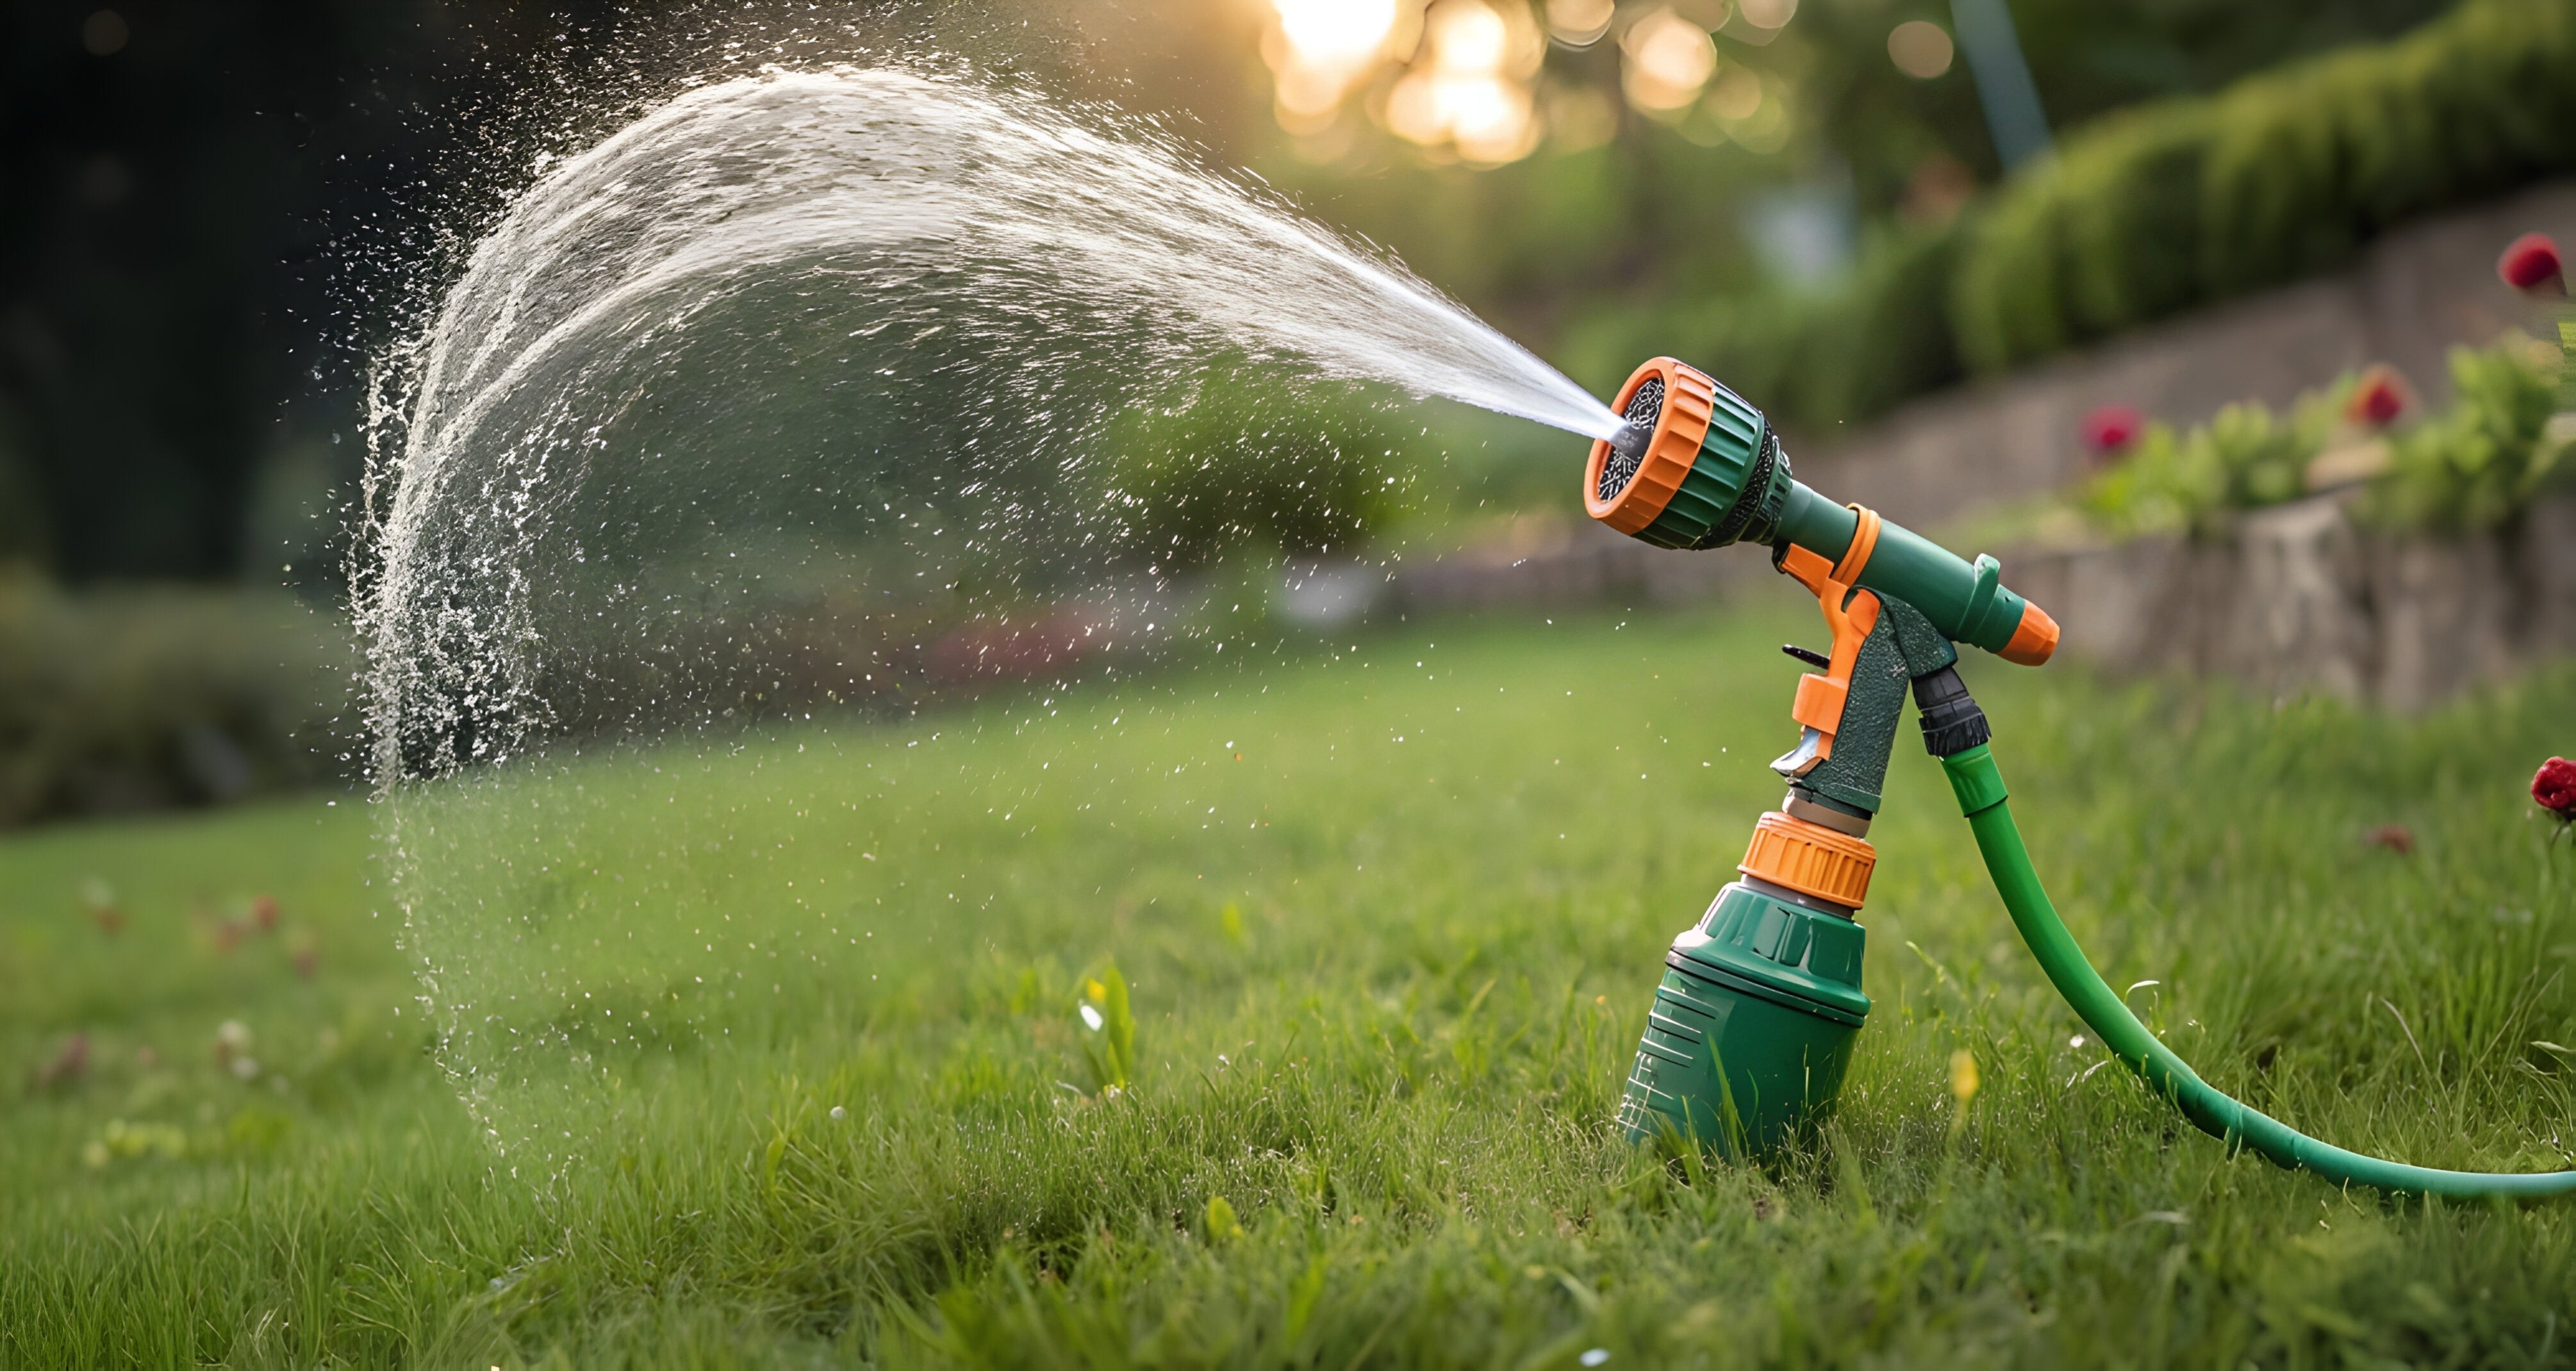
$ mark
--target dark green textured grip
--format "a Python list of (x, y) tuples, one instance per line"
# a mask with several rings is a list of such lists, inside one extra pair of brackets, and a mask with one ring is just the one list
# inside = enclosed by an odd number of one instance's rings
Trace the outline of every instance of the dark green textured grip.
[(1880, 809), (1885, 775), (1904, 708), (1911, 679), (1900, 643), (1896, 616), (1883, 604), (1882, 611), (1863, 644), (1853, 669), (1839, 730), (1834, 735), (1832, 755), (1795, 783), (1830, 800), (1872, 816)]

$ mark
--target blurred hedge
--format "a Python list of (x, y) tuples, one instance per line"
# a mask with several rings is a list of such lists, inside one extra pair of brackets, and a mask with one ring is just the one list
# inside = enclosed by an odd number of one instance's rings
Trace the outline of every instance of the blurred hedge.
[(1959, 354), (1975, 370), (2000, 369), (2181, 310), (2339, 265), (2375, 234), (2414, 215), (2494, 194), (2576, 164), (2576, 7), (2563, 0), (2471, 0), (2449, 15), (2391, 43), (2348, 49), (2246, 80), (2211, 98), (2165, 102), (2116, 113), (2064, 140), (2055, 159), (2006, 187), (1969, 228), (1949, 301)]
[(2351, 47), (2246, 79), (2212, 96), (2165, 101), (2116, 112), (2063, 136), (2054, 154), (1939, 229), (1889, 230), (1872, 241), (1852, 277), (1832, 291), (1620, 303), (1569, 327), (1564, 353), (1585, 381), (1605, 389), (1650, 351), (1692, 357), (1781, 419), (1816, 435), (1972, 373), (2001, 370), (2199, 305), (2342, 265), (2372, 236), (2407, 218), (2487, 197), (2576, 166), (2576, 5), (2563, 0), (2468, 0), (2449, 14), (2388, 43)]
[(33, 576), (0, 575), (0, 828), (71, 815), (138, 811), (221, 802), (355, 773), (339, 720), (346, 712), (353, 653), (346, 631), (286, 597), (219, 590), (161, 588), (64, 593)]
[(1686, 299), (1601, 313), (1572, 327), (1564, 350), (1571, 370), (1599, 392), (1613, 391), (1635, 365), (1651, 355), (1674, 355), (1705, 369), (1767, 411), (1812, 432), (1885, 411), (1911, 397), (1961, 379), (1964, 373), (1944, 311), (1962, 237), (1955, 226), (1888, 232), (1873, 241), (1843, 288), (1820, 294), (1777, 291), (1717, 301)]
[(1378, 396), (1291, 386), (1262, 369), (1231, 363), (1212, 366), (1185, 391), (1129, 410), (1107, 437), (1104, 458), (1093, 467), (1093, 503), (1109, 516), (1109, 556), (1166, 571), (1200, 566), (1250, 546), (1294, 557), (1357, 553), (1367, 539), (1414, 510), (1418, 486), (1446, 449), (1419, 416)]

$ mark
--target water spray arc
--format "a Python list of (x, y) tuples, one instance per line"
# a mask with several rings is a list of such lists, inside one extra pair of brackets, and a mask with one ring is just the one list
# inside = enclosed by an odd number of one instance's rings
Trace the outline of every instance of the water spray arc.
[(2023, 845), (1991, 747), (1991, 727), (1956, 670), (1960, 643), (2033, 667), (2053, 655), (2060, 630), (2044, 611), (2002, 586), (1994, 558), (1963, 559), (1860, 506), (1837, 506), (1796, 480), (1766, 416), (1703, 373), (1667, 357), (1640, 366), (1615, 399), (1624, 426), (1592, 444), (1583, 482), (1587, 513), (1615, 529), (1661, 547), (1698, 550), (1745, 542), (1769, 545), (1774, 566), (1814, 593), (1831, 636), (1830, 652), (1786, 649), (1815, 669), (1800, 678), (1791, 711), (1800, 739), (1771, 766), (1788, 785), (1781, 809), (1760, 816), (1738, 872), (1698, 922), (1674, 939), (1624, 1095), (1620, 1119), (1632, 1140), (1678, 1135), (1740, 1154), (1773, 1150), (1831, 1111), (1870, 1002), (1861, 987), (1862, 909), (1876, 856), (1867, 839), (1909, 687), (1927, 748), (1941, 763), (2007, 911), (2050, 980), (2107, 1048), (2203, 1131), (2285, 1167), (2386, 1191), (2451, 1197), (2540, 1196), (2576, 1191), (2576, 1171), (2499, 1175), (2421, 1168), (2349, 1152), (2307, 1136), (2211, 1087), (2148, 1030), (2099, 976), (2059, 919)]

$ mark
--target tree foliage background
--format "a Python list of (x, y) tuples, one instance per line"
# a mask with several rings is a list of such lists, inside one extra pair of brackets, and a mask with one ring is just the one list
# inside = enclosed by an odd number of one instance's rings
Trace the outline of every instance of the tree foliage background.
[[(1270, 75), (1259, 54), (1270, 0), (974, 0), (970, 3), (715, 6), (436, 0), (19, 0), (0, 25), (0, 563), (28, 564), (70, 583), (139, 578), (237, 579), (328, 588), (357, 457), (368, 362), (433, 295), (484, 221), (545, 153), (579, 146), (690, 76), (772, 60), (835, 60), (888, 52), (945, 57), (1164, 120), (1222, 164), (1250, 166), (1331, 221), (1376, 239), (1546, 354), (1573, 320), (1643, 300), (1714, 299), (1777, 275), (1747, 231), (1747, 209), (1782, 195), (1820, 198), (1857, 225), (1919, 223), (1955, 209), (1958, 188), (2000, 176), (1965, 65), (1920, 81), (1891, 66), (1886, 37), (1896, 22), (1949, 17), (1935, 0), (1810, 0), (1769, 36), (1745, 29), (1718, 0), (1671, 0), (1716, 33), (1721, 54), (1785, 94), (1794, 126), (1774, 151), (1708, 144), (1616, 104), (1607, 142), (1540, 147), (1498, 169), (1444, 164), (1352, 115), (1349, 137), (1295, 138), (1272, 121)], [(2290, 7), (2220, 0), (2016, 0), (2011, 7), (2050, 118), (2060, 131), (2128, 103), (2215, 87), (2286, 58), (2401, 31), (2445, 9), (2439, 0), (2328, 0)], [(1616, 44), (1550, 48), (1540, 84), (1552, 95), (1619, 89)]]

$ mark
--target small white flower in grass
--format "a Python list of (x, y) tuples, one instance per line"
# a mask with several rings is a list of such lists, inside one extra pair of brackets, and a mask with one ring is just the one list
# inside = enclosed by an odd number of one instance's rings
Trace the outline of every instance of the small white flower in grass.
[(2086, 1039), (2084, 1035), (2078, 1034), (2072, 1036), (2069, 1043), (2070, 1047), (2080, 1049), (2085, 1045)]
[(1585, 1351), (1578, 1359), (1581, 1365), (1588, 1368), (1601, 1366), (1610, 1359), (1610, 1352), (1605, 1348), (1596, 1347)]
[(829, 1117), (835, 1121), (845, 1120), (847, 1116), (846, 1108), (835, 1104), (829, 1112)]
[(1103, 1028), (1104, 1020), (1099, 1011), (1088, 1003), (1079, 1006), (1080, 1014), (1087, 1028), (1096, 1032)]

